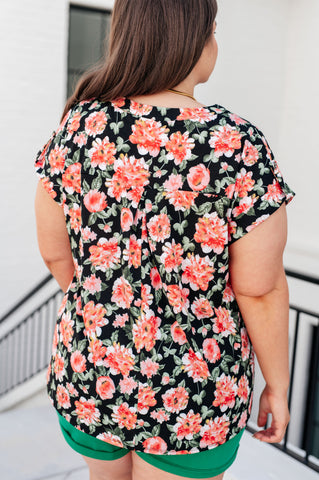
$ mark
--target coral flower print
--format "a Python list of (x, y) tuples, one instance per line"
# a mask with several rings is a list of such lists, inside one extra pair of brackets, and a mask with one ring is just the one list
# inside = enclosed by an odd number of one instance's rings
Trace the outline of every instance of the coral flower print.
[(270, 201), (279, 203), (284, 197), (284, 194), (280, 185), (275, 179), (272, 184), (267, 186), (267, 192), (266, 194), (262, 196), (262, 200)]
[(49, 157), (49, 161), (51, 168), (51, 173), (54, 174), (58, 174), (64, 170), (64, 168), (67, 152), (68, 154), (68, 148), (64, 148), (57, 146), (50, 152)]
[(181, 188), (182, 188), (183, 182), (182, 177), (180, 174), (176, 175), (175, 174), (171, 174), (167, 180), (165, 181), (163, 185), (165, 190), (170, 191), (175, 191)]
[(236, 334), (236, 328), (234, 320), (231, 316), (230, 311), (224, 307), (219, 307), (218, 309), (214, 309), (216, 317), (215, 319), (214, 317), (214, 322), (213, 331), (218, 334), (222, 334), (222, 337), (227, 337), (232, 334)]
[[(136, 191), (138, 199), (140, 198), (143, 191), (143, 187), (149, 183), (149, 168), (144, 159), (142, 158), (136, 158), (133, 156), (128, 157), (122, 154), (114, 161), (114, 173), (111, 179), (106, 181), (106, 185), (108, 188), (108, 194), (113, 197), (118, 201), (122, 198), (130, 197), (130, 190), (132, 197), (132, 192)], [(134, 204), (138, 203), (137, 199), (131, 198)]]
[(99, 212), (103, 210), (107, 207), (106, 196), (103, 192), (100, 192), (96, 190), (90, 190), (84, 197), (84, 204), (88, 211), (91, 212)]
[(189, 399), (189, 395), (187, 391), (184, 387), (173, 388), (169, 389), (166, 393), (162, 395), (162, 399), (164, 404), (164, 408), (169, 412), (174, 413), (178, 413), (186, 408), (188, 404)]
[(213, 250), (214, 252), (218, 254), (222, 253), (228, 241), (228, 230), (224, 220), (219, 218), (217, 213), (213, 212), (212, 214), (207, 214), (203, 217), (199, 218), (198, 222), (196, 225), (196, 232), (194, 238), (196, 242), (201, 243), (202, 249), (204, 253), (209, 253)]
[(176, 320), (172, 325), (171, 328), (171, 334), (174, 342), (176, 342), (180, 345), (187, 343), (187, 339), (185, 333), (182, 328)]
[(75, 112), (71, 118), (67, 126), (67, 130), (69, 134), (72, 134), (78, 130), (80, 126), (81, 114), (80, 112)]
[(91, 148), (88, 153), (91, 159), (91, 163), (92, 167), (98, 167), (102, 170), (106, 169), (107, 165), (112, 165), (115, 160), (116, 150), (114, 142), (109, 142), (109, 138), (105, 136), (104, 140), (99, 138), (94, 141)]
[(111, 346), (107, 347), (105, 360), (104, 364), (109, 367), (112, 375), (116, 375), (120, 373), (124, 376), (127, 376), (134, 367), (135, 362), (133, 353), (131, 348), (127, 348), (123, 345), (117, 344), (115, 343)]
[(187, 180), (189, 185), (192, 190), (199, 191), (205, 189), (208, 185), (210, 181), (210, 172), (208, 168), (206, 168), (204, 164), (200, 164), (198, 165), (190, 168), (189, 172), (187, 176)]
[(238, 382), (238, 387), (237, 394), (241, 401), (245, 403), (247, 403), (248, 399), (249, 391), (250, 393), (249, 382), (247, 377), (244, 373), (244, 376), (243, 374)]
[(188, 440), (192, 440), (197, 433), (201, 431), (201, 424), (202, 420), (199, 414), (194, 414), (193, 410), (190, 410), (187, 414), (183, 413), (178, 417), (177, 422), (174, 427), (175, 432), (178, 440), (182, 440), (185, 438)]
[(180, 109), (181, 113), (180, 114), (177, 118), (177, 120), (190, 120), (198, 122), (204, 124), (204, 123), (215, 119), (216, 117), (215, 113), (211, 112), (207, 109), (203, 108), (184, 108)]
[(83, 373), (86, 369), (86, 357), (78, 350), (77, 350), (73, 352), (71, 356), (71, 364), (73, 371), (79, 373)]
[(71, 407), (70, 398), (68, 390), (63, 386), (62, 385), (58, 385), (57, 390), (57, 401), (60, 406), (64, 409), (67, 409)]
[(205, 358), (210, 362), (213, 363), (217, 362), (221, 357), (220, 349), (217, 342), (214, 338), (208, 338), (204, 340), (203, 345), (203, 350)]
[(83, 423), (88, 426), (94, 423), (100, 423), (100, 411), (96, 407), (95, 403), (93, 399), (87, 400), (82, 396), (79, 401), (75, 401), (76, 410), (75, 411), (76, 414), (81, 423)]
[(196, 291), (199, 289), (206, 291), (208, 287), (209, 282), (214, 278), (214, 274), (215, 270), (212, 263), (209, 259), (209, 257), (200, 257), (199, 255), (189, 254), (187, 258), (183, 260), (182, 265), (183, 274), (182, 277), (182, 283), (189, 283), (191, 288)]
[(216, 389), (214, 393), (215, 399), (213, 402), (213, 406), (219, 406), (220, 410), (223, 412), (229, 408), (234, 408), (237, 392), (238, 387), (236, 383), (236, 379), (229, 376), (230, 375), (226, 376), (224, 372), (216, 381)]
[(101, 332), (101, 327), (105, 326), (109, 322), (106, 316), (106, 310), (102, 304), (95, 304), (92, 300), (84, 306), (83, 311), (83, 318), (85, 327), (85, 331), (86, 335), (91, 336), (95, 335), (100, 336)]
[(92, 276), (86, 278), (85, 282), (83, 284), (83, 288), (93, 294), (100, 292), (102, 287), (101, 286), (102, 282), (100, 278), (96, 277), (96, 275), (94, 274), (90, 275)]
[(174, 313), (178, 313), (182, 312), (186, 314), (187, 314), (188, 309), (189, 305), (188, 294), (189, 296), (189, 289), (185, 288), (181, 288), (180, 286), (176, 285), (169, 285), (167, 288), (167, 296), (169, 303), (173, 308)]
[(137, 419), (136, 409), (133, 407), (129, 407), (129, 406), (125, 401), (124, 403), (118, 406), (114, 406), (112, 415), (112, 419), (116, 422), (117, 422), (119, 426), (121, 429), (126, 428), (127, 430), (131, 430), (135, 427)]
[(182, 360), (184, 371), (188, 373), (188, 376), (192, 378), (194, 382), (201, 382), (206, 379), (209, 375), (209, 371), (206, 362), (202, 358), (200, 352), (195, 352), (191, 348), (188, 353), (183, 356)]
[(165, 453), (167, 449), (167, 445), (165, 441), (160, 437), (153, 437), (147, 439), (143, 442), (144, 452), (150, 454), (157, 454), (161, 455)]
[(99, 134), (102, 134), (106, 126), (107, 122), (107, 118), (105, 113), (101, 111), (102, 112), (95, 112), (88, 116), (86, 120), (85, 121), (85, 130), (87, 134), (92, 136), (93, 137), (94, 137)]
[(150, 277), (152, 285), (155, 290), (160, 290), (158, 289), (162, 288), (162, 283), (160, 275), (158, 269), (155, 267), (153, 267), (150, 272)]
[(152, 376), (156, 374), (159, 368), (159, 363), (155, 362), (149, 358), (146, 358), (148, 359), (142, 361), (141, 364), (141, 371), (142, 375), (146, 375), (148, 377), (146, 378), (151, 378)]
[(138, 150), (140, 155), (150, 154), (155, 157), (159, 154), (161, 148), (166, 144), (168, 139), (167, 135), (168, 129), (159, 122), (157, 122), (153, 119), (149, 119), (141, 118), (142, 119), (136, 120), (135, 125), (132, 126), (132, 133), (129, 138), (132, 143), (137, 145)]
[(121, 393), (124, 393), (131, 394), (134, 389), (137, 388), (138, 384), (137, 383), (133, 378), (128, 376), (124, 376), (124, 378), (120, 380), (119, 384)]
[(195, 145), (193, 140), (195, 139), (189, 138), (189, 133), (187, 132), (183, 134), (180, 132), (176, 132), (171, 135), (169, 140), (166, 144), (165, 147), (168, 152), (167, 158), (174, 161), (176, 165), (180, 165), (183, 161), (183, 160), (187, 160), (191, 158), (191, 152)]
[(242, 157), (243, 161), (246, 166), (251, 166), (255, 164), (258, 161), (259, 157), (259, 152), (257, 148), (250, 142), (247, 140), (245, 140), (244, 148), (243, 150)]
[(74, 275), (60, 306), (54, 332), (51, 360), (47, 373), (48, 392), (55, 408), (72, 426), (92, 437), (121, 448), (158, 454), (190, 454), (213, 448), (230, 440), (247, 424), (251, 412), (254, 365), (254, 353), (230, 281), (228, 246), (253, 230), (293, 197), (293, 193), (286, 184), (263, 133), (250, 123), (220, 106), (183, 109), (149, 106), (124, 98), (107, 101), (94, 98), (79, 102), (67, 112), (62, 122), (38, 154), (35, 165), (43, 186), (58, 205), (64, 215), (74, 266)]
[(65, 171), (62, 176), (62, 184), (65, 189), (67, 193), (72, 194), (75, 192), (80, 193), (81, 191), (81, 164), (79, 163), (75, 163), (66, 168)]
[(221, 417), (218, 417), (214, 419), (210, 419), (201, 429), (200, 433), (201, 437), (200, 446), (202, 448), (209, 447), (207, 448), (212, 448), (224, 443), (226, 440), (226, 436), (229, 431), (229, 427), (230, 423), (229, 418), (225, 414)]
[(241, 199), (238, 206), (234, 208), (233, 213), (233, 215), (235, 218), (241, 215), (248, 213), (254, 206), (255, 200), (257, 200), (253, 197), (247, 197)]
[(123, 232), (125, 232), (129, 231), (133, 223), (133, 215), (130, 209), (128, 208), (123, 208), (121, 211), (121, 227)]
[(169, 415), (165, 412), (166, 411), (162, 409), (160, 410), (155, 411), (153, 410), (150, 414), (151, 418), (155, 419), (160, 423), (161, 423), (165, 422), (169, 420)]
[(78, 234), (80, 230), (81, 226), (81, 209), (79, 205), (77, 204), (73, 204), (73, 208), (70, 208), (68, 213), (70, 218), (70, 226), (73, 231), (74, 229), (75, 234)]
[(146, 351), (150, 351), (155, 345), (156, 341), (161, 338), (161, 334), (159, 328), (161, 322), (160, 318), (155, 316), (151, 310), (147, 310), (146, 314), (142, 315), (133, 326), (133, 338), (135, 346), (139, 353), (143, 347)]
[(187, 191), (181, 191), (177, 190), (175, 191), (169, 191), (165, 193), (165, 197), (169, 200), (169, 203), (173, 205), (176, 211), (185, 211), (190, 209), (195, 203), (195, 198), (196, 198), (198, 194), (193, 192)]
[(64, 359), (61, 355), (60, 352), (57, 352), (54, 363), (54, 373), (57, 380), (62, 380), (62, 379), (65, 374), (65, 363)]
[(178, 271), (178, 267), (181, 265), (183, 257), (183, 249), (181, 244), (179, 243), (176, 244), (174, 238), (170, 244), (170, 242), (166, 242), (163, 247), (163, 253), (160, 258), (167, 272)]
[(199, 298), (194, 301), (191, 307), (191, 309), (194, 314), (196, 318), (200, 319), (209, 318), (213, 316), (214, 312), (208, 300), (204, 298)]
[(74, 334), (74, 330), (73, 327), (75, 322), (71, 319), (71, 315), (68, 311), (68, 313), (63, 313), (61, 320), (60, 327), (61, 338), (63, 343), (67, 348), (70, 352), (71, 348), (71, 342)]
[(113, 381), (111, 377), (107, 376), (102, 376), (97, 379), (96, 384), (96, 391), (100, 398), (104, 400), (105, 399), (110, 399), (112, 398), (115, 391), (115, 386)]
[(145, 385), (141, 385), (138, 392), (138, 402), (137, 406), (138, 412), (142, 414), (146, 414), (148, 412), (149, 408), (155, 406), (157, 402), (158, 401), (154, 398), (156, 393), (151, 387), (146, 384)]
[(229, 158), (233, 155), (235, 150), (239, 149), (241, 146), (241, 140), (242, 136), (238, 130), (228, 125), (219, 127), (211, 133), (211, 138), (209, 142), (210, 146), (214, 149), (214, 153), (216, 157), (227, 156), (225, 157)]
[(252, 172), (247, 172), (243, 167), (236, 178), (235, 187), (235, 191), (240, 198), (242, 198), (247, 197), (248, 193), (249, 192), (253, 189), (255, 182), (252, 178)]
[(106, 355), (107, 349), (103, 344), (101, 340), (95, 338), (91, 338), (90, 341), (88, 349), (89, 353), (90, 352), (88, 356), (88, 361), (94, 364), (94, 366), (98, 366), (103, 365), (103, 359)]
[(170, 236), (171, 228), (169, 219), (167, 215), (165, 214), (155, 215), (147, 224), (149, 234), (152, 240), (158, 242), (162, 242)]
[(45, 177), (44, 176), (41, 180), (44, 188), (49, 194), (53, 199), (57, 197), (57, 193), (54, 191), (53, 186), (53, 182), (50, 182), (49, 178)]
[(119, 307), (124, 308), (129, 308), (132, 302), (134, 297), (131, 285), (129, 283), (124, 277), (120, 277), (120, 278), (116, 280), (113, 286), (111, 301), (116, 303)]
[(148, 105), (144, 105), (137, 102), (132, 101), (130, 109), (133, 114), (136, 115), (143, 116), (147, 115), (152, 111), (153, 107)]
[(121, 448), (123, 447), (123, 443), (120, 438), (120, 437), (109, 432), (105, 432), (103, 433), (98, 435), (96, 438), (105, 442)]
[(133, 266), (135, 268), (139, 267), (141, 263), (141, 248), (142, 240), (138, 239), (137, 239), (135, 235), (131, 235), (127, 241), (126, 248), (123, 252), (124, 259), (127, 261), (129, 266)]
[(97, 245), (93, 245), (89, 248), (90, 256), (89, 260), (96, 269), (105, 272), (108, 268), (112, 268), (120, 261), (121, 251), (118, 245), (118, 241), (114, 238), (108, 240), (104, 238), (100, 238)]

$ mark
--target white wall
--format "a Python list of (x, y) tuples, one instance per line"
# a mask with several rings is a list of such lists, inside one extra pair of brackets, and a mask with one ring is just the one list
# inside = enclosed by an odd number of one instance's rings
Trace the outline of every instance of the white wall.
[(0, 57), (1, 61), (0, 98), (1, 111), (0, 116), (0, 154), (2, 169), (0, 178), (1, 238), (0, 260), (1, 268), (0, 293), (0, 312), (2, 313), (44, 276), (46, 272), (37, 250), (33, 206), (36, 183), (33, 165), (35, 155), (53, 131), (60, 117), (66, 90), (67, 28), (67, 5), (65, 1), (34, 0), (26, 2), (22, 0), (1, 0)]
[[(219, 103), (250, 120), (263, 130), (273, 148), (285, 177), (298, 194), (288, 210), (290, 229), (286, 258), (287, 266), (311, 273), (319, 272), (318, 217), (316, 202), (316, 184), (319, 173), (317, 146), (317, 122), (319, 97), (317, 92), (319, 36), (319, 2), (315, 0), (240, 0), (220, 0), (217, 31), (220, 53), (216, 69), (210, 81), (197, 89), (198, 99), (208, 104)], [(57, 126), (65, 100), (68, 28), (68, 0), (28, 0), (1, 0), (0, 51), (1, 70), (0, 85), (0, 155), (2, 166), (0, 181), (1, 236), (0, 263), (1, 267), (0, 286), (0, 315), (45, 275), (46, 271), (37, 249), (33, 208), (36, 180), (33, 169), (33, 161), (36, 153)], [(112, 0), (79, 0), (74, 3), (110, 8)]]

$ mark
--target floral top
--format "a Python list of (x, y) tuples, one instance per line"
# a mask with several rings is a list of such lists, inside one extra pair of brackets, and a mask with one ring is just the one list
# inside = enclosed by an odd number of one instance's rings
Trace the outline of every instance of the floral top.
[(233, 437), (246, 425), (251, 409), (253, 374), (253, 351), (230, 283), (228, 246), (264, 221), (283, 203), (292, 200), (293, 193), (284, 182), (263, 133), (247, 121), (217, 105), (199, 108), (165, 108), (148, 106), (124, 99), (104, 103), (94, 99), (80, 103), (70, 110), (60, 126), (37, 157), (36, 168), (47, 191), (63, 207), (75, 266), (75, 274), (59, 310), (54, 336), (51, 362), (48, 371), (48, 392), (56, 409), (69, 422), (92, 436), (118, 446), (158, 454), (193, 453), (216, 447)]

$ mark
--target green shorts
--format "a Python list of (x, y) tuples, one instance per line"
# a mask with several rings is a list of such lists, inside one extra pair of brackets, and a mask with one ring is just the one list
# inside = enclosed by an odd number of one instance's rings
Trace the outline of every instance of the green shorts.
[[(192, 478), (207, 478), (221, 474), (233, 463), (236, 457), (240, 440), (244, 430), (243, 428), (235, 437), (223, 444), (215, 448), (192, 454), (162, 455), (152, 454), (136, 451), (136, 454), (146, 462), (164, 471), (177, 475)], [(64, 437), (70, 447), (80, 454), (91, 458), (108, 461), (118, 459), (129, 453), (127, 449), (118, 447), (98, 439), (83, 432), (74, 427), (59, 414), (58, 414), (60, 426)]]

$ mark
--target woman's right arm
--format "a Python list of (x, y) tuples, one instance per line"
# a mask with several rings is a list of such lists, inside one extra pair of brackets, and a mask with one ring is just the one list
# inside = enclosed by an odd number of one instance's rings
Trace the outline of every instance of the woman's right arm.
[(287, 402), (287, 393), (289, 385), (288, 340), (289, 303), (288, 290), (282, 259), (287, 236), (287, 228), (286, 209), (283, 205), (265, 221), (251, 232), (232, 244), (230, 248), (230, 280), (243, 318), (263, 375), (266, 382), (266, 386), (260, 398), (258, 421), (260, 427), (265, 426), (268, 413), (272, 414), (272, 422), (270, 427), (255, 434), (254, 437), (266, 442), (273, 443), (280, 442), (284, 436), (289, 420), (289, 414)]

